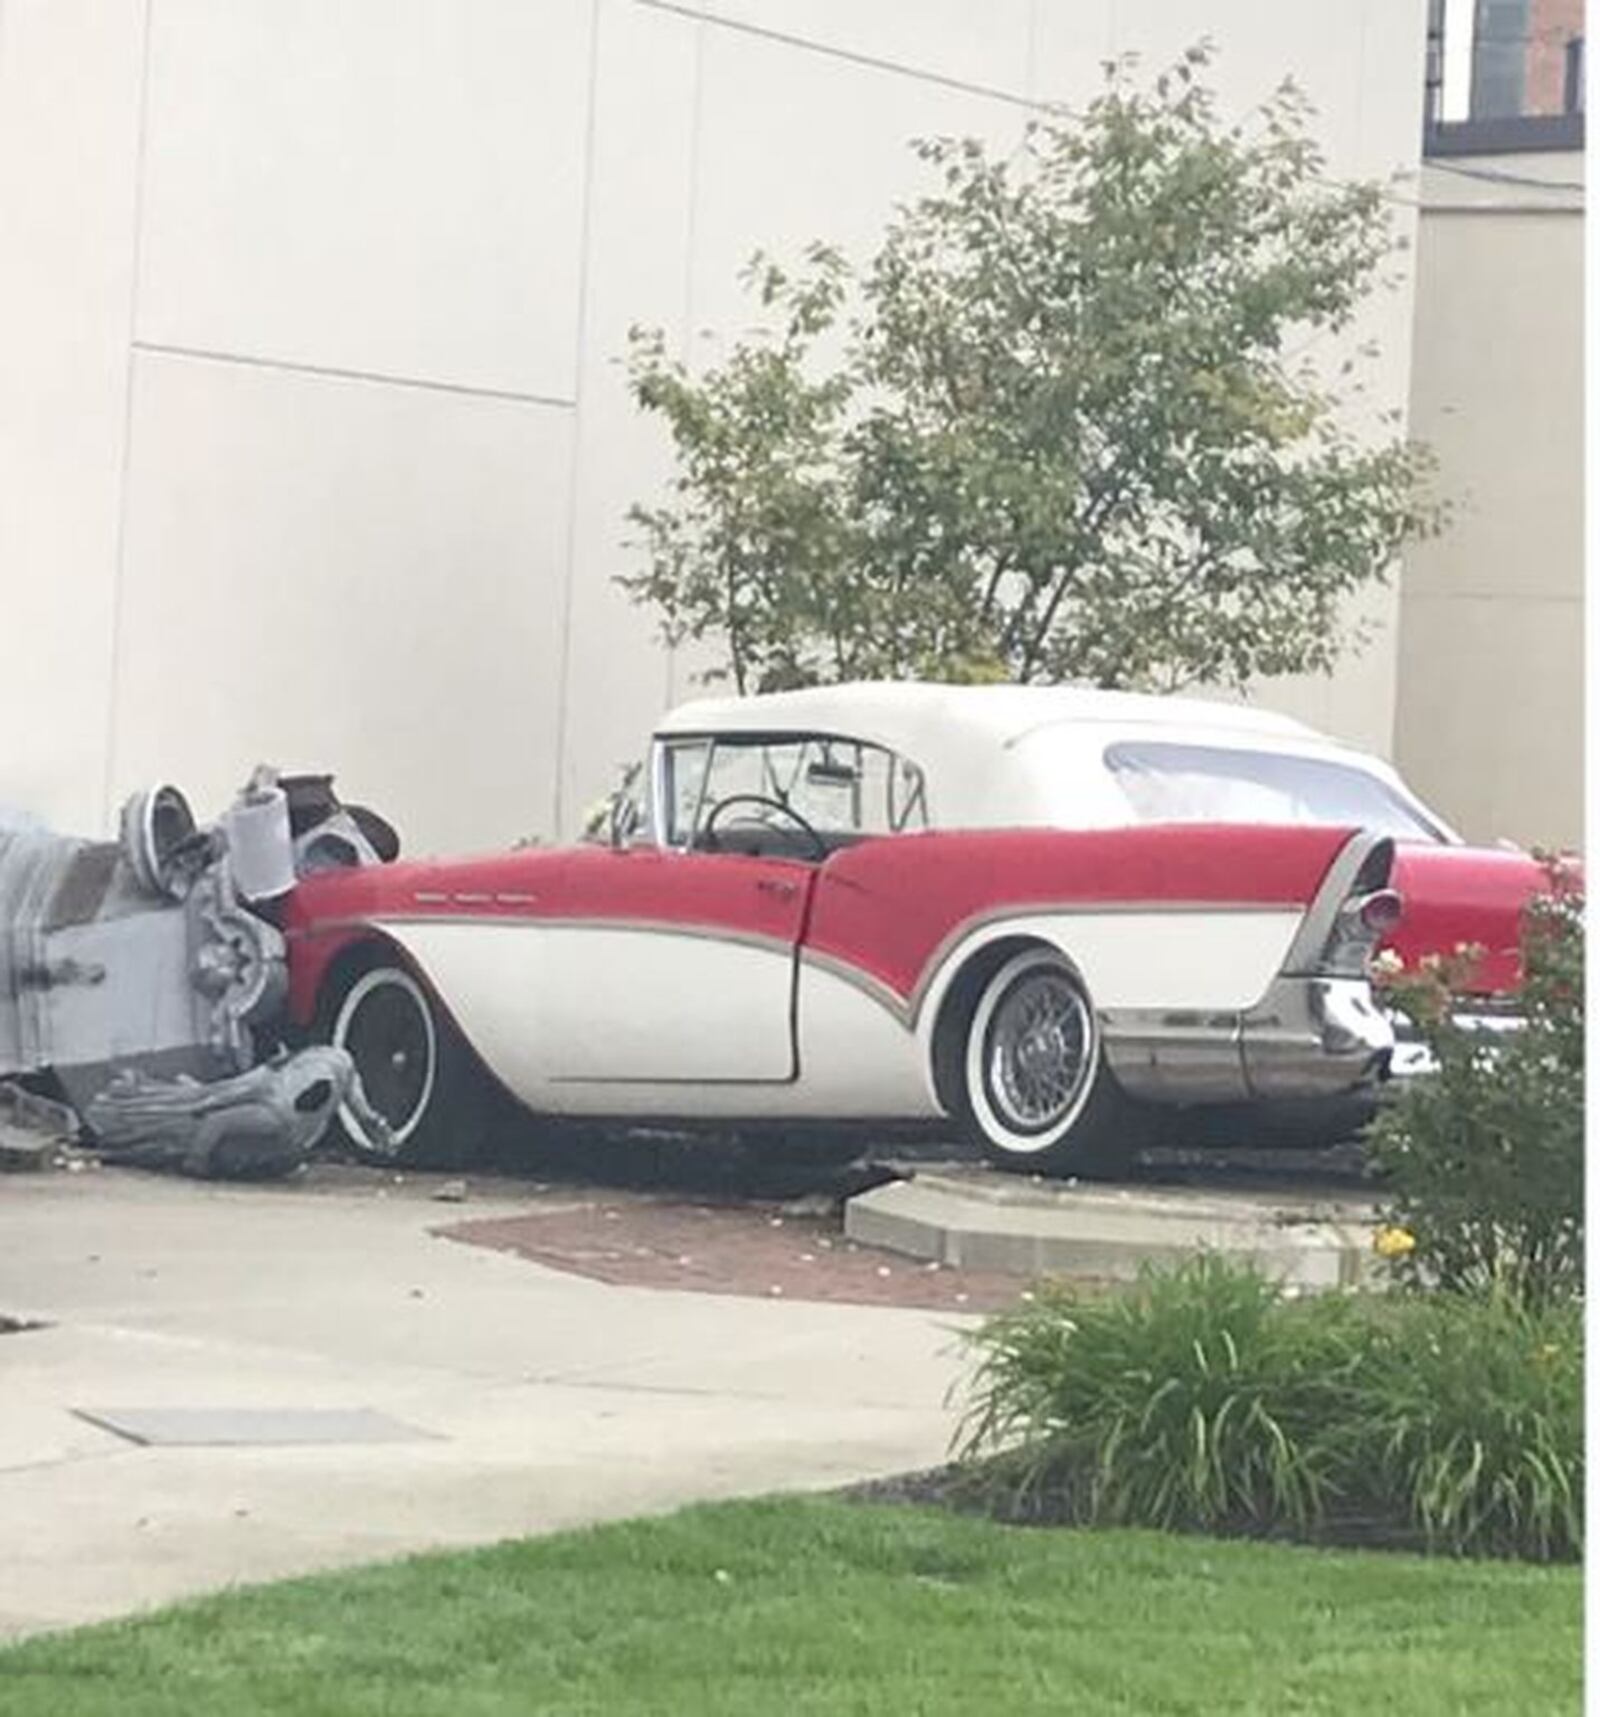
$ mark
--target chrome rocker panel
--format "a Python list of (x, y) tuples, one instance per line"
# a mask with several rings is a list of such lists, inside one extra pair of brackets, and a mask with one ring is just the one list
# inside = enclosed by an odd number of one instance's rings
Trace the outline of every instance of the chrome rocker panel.
[(1392, 1024), (1376, 1004), (1366, 979), (1280, 975), (1257, 1004), (1245, 1011), (1208, 1014), (1152, 1010), (1109, 1010), (1101, 1019), (1108, 1066), (1124, 1089), (1135, 1098), (1166, 1103), (1228, 1103), (1253, 1099), (1336, 1097), (1377, 1085), (1388, 1076), (1396, 1039)]

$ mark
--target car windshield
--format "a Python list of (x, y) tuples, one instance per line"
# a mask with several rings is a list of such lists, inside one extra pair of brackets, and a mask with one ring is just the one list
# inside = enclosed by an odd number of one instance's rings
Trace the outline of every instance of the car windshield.
[(1269, 822), (1362, 827), (1400, 840), (1437, 842), (1446, 838), (1442, 830), (1380, 778), (1360, 768), (1321, 758), (1178, 743), (1126, 742), (1109, 747), (1104, 759), (1122, 791), (1142, 822)]
[(664, 747), (661, 784), (664, 830), (668, 844), (683, 845), (692, 840), (714, 808), (725, 800), (737, 799), (743, 819), (786, 826), (777, 809), (788, 806), (823, 837), (889, 834), (926, 827), (926, 797), (921, 771), (913, 762), (869, 743), (833, 737), (764, 735), (673, 739)]

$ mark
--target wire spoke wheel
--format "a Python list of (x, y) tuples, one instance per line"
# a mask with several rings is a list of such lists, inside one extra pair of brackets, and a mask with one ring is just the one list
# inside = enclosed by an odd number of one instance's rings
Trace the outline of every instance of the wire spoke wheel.
[(961, 1106), (975, 1142), (994, 1166), (1020, 1172), (1069, 1176), (1117, 1173), (1127, 1168), (1138, 1142), (1138, 1116), (1103, 1060), (1099, 1018), (1080, 974), (1059, 950), (1035, 944), (1013, 952), (983, 978), (963, 1027)]
[(1053, 1129), (1071, 1114), (1092, 1072), (1093, 1026), (1083, 994), (1062, 969), (1042, 967), (1019, 976), (1001, 998), (988, 1024), (984, 1059), (987, 1094), (1007, 1126), (1020, 1133), (1035, 1134)]

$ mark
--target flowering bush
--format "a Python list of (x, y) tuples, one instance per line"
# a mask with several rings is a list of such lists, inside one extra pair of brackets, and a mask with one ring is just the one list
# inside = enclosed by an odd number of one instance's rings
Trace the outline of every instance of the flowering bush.
[(1523, 1026), (1517, 1031), (1490, 1033), (1459, 1023), (1477, 950), (1463, 950), (1454, 959), (1432, 959), (1413, 972), (1379, 971), (1389, 1000), (1414, 1022), (1436, 1061), (1436, 1072), (1409, 1082), (1397, 1102), (1380, 1116), (1369, 1135), (1370, 1155), (1386, 1176), (1388, 1195), (1378, 1249), (1402, 1282), (1464, 1292), (1494, 1286), (1530, 1304), (1578, 1292), (1583, 1284), (1583, 890), (1576, 872), (1553, 861), (1548, 864), (1549, 888), (1529, 907), (1523, 937)]

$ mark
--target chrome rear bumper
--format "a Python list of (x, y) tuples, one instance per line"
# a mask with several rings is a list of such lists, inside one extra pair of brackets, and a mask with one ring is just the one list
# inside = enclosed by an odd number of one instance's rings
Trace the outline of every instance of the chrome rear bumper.
[[(1404, 1015), (1391, 1011), (1387, 1014), (1395, 1039), (1395, 1048), (1391, 1064), (1391, 1076), (1399, 1081), (1435, 1071), (1436, 1063), (1432, 1053), (1416, 1026)], [(1521, 1014), (1506, 1010), (1478, 1011), (1460, 1011), (1452, 1016), (1457, 1028), (1496, 1039), (1521, 1029), (1523, 1021)]]

